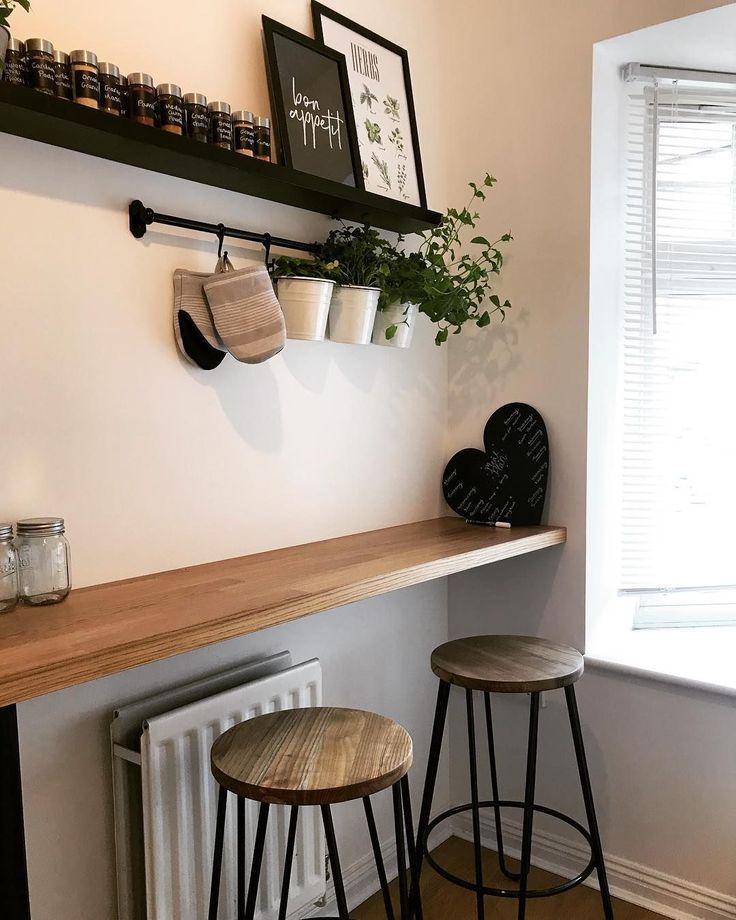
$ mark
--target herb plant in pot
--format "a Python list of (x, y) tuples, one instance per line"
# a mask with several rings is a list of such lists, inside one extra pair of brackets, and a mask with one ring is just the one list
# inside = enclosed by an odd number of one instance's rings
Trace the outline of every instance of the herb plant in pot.
[(0, 76), (2, 76), (5, 64), (5, 60), (10, 34), (8, 23), (9, 18), (14, 9), (19, 6), (26, 11), (30, 11), (30, 0), (0, 0)]
[(271, 271), (272, 277), (275, 281), (277, 297), (283, 311), (288, 338), (295, 339), (317, 341), (324, 340), (329, 310), (335, 284), (334, 278), (336, 266), (320, 258), (311, 260), (282, 256), (274, 260)]
[(332, 341), (354, 344), (370, 344), (382, 282), (390, 274), (390, 263), (396, 256), (395, 248), (374, 229), (368, 226), (352, 228), (344, 226), (330, 233), (322, 248), (322, 258), (331, 264), (336, 263), (335, 276), (338, 282), (330, 307), (329, 320), (329, 336)]
[[(424, 261), (418, 253), (396, 252), (389, 264), (389, 272), (383, 283), (383, 287), (374, 323), (372, 342), (378, 345), (401, 348), (410, 348), (419, 314), (418, 304), (405, 301), (405, 297), (419, 294), (410, 290), (410, 282), (415, 276), (420, 275), (424, 267)], [(401, 245), (404, 237), (399, 237), (397, 245)]]
[[(480, 328), (490, 325), (492, 314), (499, 313), (502, 320), (511, 305), (508, 300), (502, 301), (492, 290), (505, 260), (499, 245), (514, 239), (508, 232), (492, 243), (483, 236), (475, 236), (466, 244), (463, 237), (475, 228), (481, 215), (470, 208), (487, 198), (484, 189), (492, 187), (497, 181), (487, 173), (481, 186), (471, 181), (472, 196), (467, 206), (461, 209), (449, 208), (439, 225), (421, 234), (423, 240), (415, 253), (397, 253), (384, 284), (384, 300), (389, 304), (414, 304), (439, 327), (434, 340), (438, 346), (447, 340), (450, 330), (459, 335), (465, 323), (473, 322)], [(384, 337), (390, 341), (398, 335), (403, 320), (385, 326)]]

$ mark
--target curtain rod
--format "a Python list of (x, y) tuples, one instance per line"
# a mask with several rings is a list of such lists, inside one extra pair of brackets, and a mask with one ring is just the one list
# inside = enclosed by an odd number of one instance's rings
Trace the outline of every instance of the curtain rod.
[(626, 83), (656, 79), (660, 81), (676, 81), (680, 83), (701, 83), (718, 84), (729, 86), (736, 84), (736, 73), (715, 71), (710, 71), (688, 68), (628, 63), (622, 67), (621, 74)]

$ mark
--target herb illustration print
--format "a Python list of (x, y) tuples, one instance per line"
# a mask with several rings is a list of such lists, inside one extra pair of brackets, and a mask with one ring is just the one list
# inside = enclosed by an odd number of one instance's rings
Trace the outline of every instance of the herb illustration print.
[(373, 122), (369, 119), (365, 119), (365, 125), (368, 141), (372, 144), (382, 145), (381, 132), (381, 126), (377, 122)]
[(360, 105), (367, 105), (369, 112), (373, 113), (373, 102), (378, 102), (378, 97), (372, 92), (368, 86), (364, 82), (363, 86), (363, 90), (360, 95)]
[(384, 184), (380, 187), (387, 191), (391, 190), (391, 180), (388, 167), (386, 161), (379, 158), (374, 151), (372, 155), (372, 161), (377, 168), (382, 181)]
[(395, 98), (389, 95), (387, 95), (383, 101), (385, 114), (386, 114), (394, 121), (399, 121), (400, 117), (399, 108), (400, 108), (399, 101)]

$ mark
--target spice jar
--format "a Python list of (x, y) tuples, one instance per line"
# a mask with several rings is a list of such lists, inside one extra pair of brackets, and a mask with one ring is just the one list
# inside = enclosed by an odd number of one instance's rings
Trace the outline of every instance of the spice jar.
[(70, 557), (69, 546), (64, 534), (64, 522), (62, 518), (49, 517), (22, 520), (17, 523), (15, 546), (18, 560), (19, 594), (22, 601), (31, 605), (59, 604), (70, 592)]
[(26, 39), (26, 63), (28, 84), (31, 88), (48, 95), (56, 95), (55, 76), (53, 64), (53, 58), (54, 48), (52, 43), (44, 39), (36, 38)]
[(72, 100), (73, 96), (72, 85), (71, 68), (69, 55), (60, 51), (54, 51), (53, 60), (53, 64), (55, 83), (55, 92), (57, 97), (67, 100)]
[(209, 103), (208, 107), (209, 117), (209, 137), (210, 143), (223, 149), (232, 150), (232, 132), (231, 107), (227, 102), (217, 101)]
[(156, 92), (153, 76), (140, 72), (135, 72), (128, 75), (128, 85), (127, 89), (129, 117), (140, 124), (151, 126), (155, 126), (156, 120)]
[(4, 81), (17, 85), (25, 85), (27, 81), (26, 61), (25, 52), (25, 43), (11, 37), (8, 42), (2, 77)]
[(208, 143), (209, 117), (207, 107), (207, 97), (198, 93), (188, 93), (183, 97), (186, 114), (186, 125), (188, 137), (200, 142)]
[(99, 63), (100, 92), (100, 108), (107, 113), (118, 116), (123, 115), (120, 71), (116, 65), (109, 63)]
[(181, 88), (176, 84), (165, 83), (157, 86), (157, 100), (158, 122), (160, 129), (173, 134), (182, 135), (184, 131), (185, 115)]
[(0, 527), (0, 614), (11, 611), (17, 605), (19, 593), (18, 589), (17, 560), (16, 552), (12, 540), (12, 525), (3, 523)]
[(242, 154), (248, 156), (254, 156), (254, 117), (251, 112), (244, 110), (240, 110), (233, 113), (232, 117), (233, 135), (233, 146), (236, 153)]
[(270, 119), (267, 117), (256, 116), (254, 124), (254, 154), (256, 158), (265, 161), (271, 161), (271, 134)]
[(75, 102), (88, 107), (98, 109), (100, 89), (97, 57), (94, 53), (84, 50), (75, 50), (70, 53), (73, 96)]

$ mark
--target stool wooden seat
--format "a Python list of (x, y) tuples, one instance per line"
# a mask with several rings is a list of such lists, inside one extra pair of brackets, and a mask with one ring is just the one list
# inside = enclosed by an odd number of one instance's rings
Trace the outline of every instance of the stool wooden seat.
[(352, 709), (323, 707), (289, 710), (264, 715), (234, 726), (219, 737), (212, 747), (211, 766), (213, 774), (220, 785), (239, 796), (270, 804), (305, 805), (333, 804), (365, 797), (392, 786), (407, 774), (412, 762), (412, 741), (406, 729), (390, 719), (374, 713)]
[(499, 635), (487, 635), (457, 639), (444, 644), (434, 650), (431, 657), (431, 669), (442, 681), (468, 689), (504, 693), (532, 693), (563, 688), (575, 682), (583, 675), (584, 657), (574, 648), (535, 637)]

